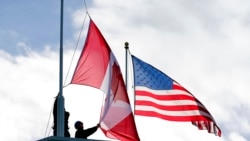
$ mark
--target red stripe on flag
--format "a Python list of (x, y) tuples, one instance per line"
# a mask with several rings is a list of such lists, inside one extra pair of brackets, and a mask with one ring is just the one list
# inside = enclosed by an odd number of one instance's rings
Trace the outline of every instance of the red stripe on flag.
[(172, 116), (166, 115), (152, 111), (145, 111), (139, 110), (135, 110), (135, 114), (137, 115), (146, 116), (155, 117), (166, 120), (175, 121), (185, 122), (195, 120), (206, 120), (208, 119), (202, 116), (197, 116), (199, 115), (195, 116)]
[(180, 111), (195, 110), (201, 110), (205, 112), (207, 112), (201, 108), (203, 107), (199, 107), (194, 105), (186, 105), (176, 106), (178, 105), (168, 106), (160, 105), (156, 103), (149, 101), (145, 101), (137, 100), (135, 104), (138, 105), (149, 105), (156, 108), (161, 110), (176, 111)]
[(179, 93), (174, 94), (170, 94), (160, 95), (159, 94), (157, 95), (150, 92), (146, 91), (137, 90), (136, 93), (137, 96), (147, 96), (160, 100), (181, 100), (179, 99), (194, 100), (195, 102), (195, 98), (191, 96), (185, 95), (180, 93), (178, 94)]
[(157, 95), (150, 92), (145, 91), (141, 91), (139, 90), (137, 91), (136, 92), (136, 97), (141, 96), (150, 97), (157, 100), (164, 101), (187, 100), (188, 100), (198, 103), (195, 105), (191, 105), (187, 104), (183, 105), (175, 105), (167, 106), (158, 104), (151, 101), (143, 100), (138, 100), (138, 98), (135, 102), (135, 105), (150, 105), (157, 108), (164, 110), (168, 110), (172, 111), (177, 110), (183, 111), (181, 110), (201, 110), (205, 112), (208, 112), (206, 108), (205, 110), (203, 106), (196, 98), (190, 96), (181, 94), (161, 95)]

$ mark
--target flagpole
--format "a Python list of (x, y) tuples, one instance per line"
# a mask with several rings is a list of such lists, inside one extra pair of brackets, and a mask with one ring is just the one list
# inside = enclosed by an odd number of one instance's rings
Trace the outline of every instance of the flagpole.
[(128, 89), (128, 83), (127, 85), (128, 79), (128, 69), (127, 71), (128, 67), (128, 60), (127, 62), (128, 57), (129, 43), (127, 42), (125, 42), (125, 83), (127, 91)]
[(57, 120), (56, 132), (56, 136), (59, 136), (64, 137), (64, 117), (64, 105), (63, 88), (63, 0), (61, 0), (61, 9), (60, 26), (60, 58), (59, 75), (59, 93), (57, 99), (58, 99), (57, 102)]
[[(129, 43), (127, 42), (125, 42), (125, 83), (127, 92), (129, 92), (128, 87), (128, 59), (129, 47)], [(135, 94), (134, 96), (133, 99), (134, 97), (133, 102), (133, 109), (132, 110), (134, 114), (135, 104)]]

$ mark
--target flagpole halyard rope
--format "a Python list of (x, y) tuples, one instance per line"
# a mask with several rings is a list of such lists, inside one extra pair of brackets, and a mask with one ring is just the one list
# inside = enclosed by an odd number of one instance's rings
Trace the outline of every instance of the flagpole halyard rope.
[(86, 13), (88, 13), (88, 8), (87, 7), (86, 0), (84, 0), (85, 10), (86, 8)]
[[(52, 105), (51, 111), (49, 115), (49, 117), (46, 128), (44, 136), (44, 138), (48, 136), (49, 136), (51, 130), (48, 131), (50, 132), (47, 132), (48, 130), (49, 125), (52, 113), (53, 109), (54, 106)], [(45, 134), (49, 133), (48, 134), (48, 135)]]

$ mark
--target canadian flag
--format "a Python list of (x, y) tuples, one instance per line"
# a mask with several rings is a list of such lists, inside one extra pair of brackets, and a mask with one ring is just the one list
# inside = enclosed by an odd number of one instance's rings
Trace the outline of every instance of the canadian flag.
[(102, 90), (106, 95), (105, 103), (101, 115), (100, 122), (101, 128), (105, 135), (110, 138), (117, 139), (123, 141), (140, 141), (136, 128), (134, 118), (126, 89), (120, 69), (119, 65), (115, 57), (106, 41), (97, 27), (91, 18), (88, 32), (84, 47), (81, 54), (73, 76), (70, 84), (78, 84), (91, 86)]

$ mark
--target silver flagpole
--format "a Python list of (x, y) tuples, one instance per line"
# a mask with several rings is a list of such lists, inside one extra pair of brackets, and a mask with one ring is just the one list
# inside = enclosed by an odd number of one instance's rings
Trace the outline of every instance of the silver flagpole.
[(64, 105), (63, 88), (63, 0), (61, 0), (61, 10), (60, 27), (60, 58), (59, 75), (59, 94), (57, 98), (58, 99), (57, 102), (57, 120), (56, 132), (56, 136), (59, 136), (64, 137), (64, 117)]
[(125, 42), (125, 83), (127, 91), (128, 89), (128, 70), (127, 72), (128, 66), (128, 60), (127, 62), (128, 57), (129, 43), (127, 42)]
[[(129, 92), (128, 79), (128, 72), (129, 74), (128, 69), (128, 61), (129, 47), (129, 43), (127, 42), (125, 42), (125, 81), (127, 92)], [(132, 102), (133, 106), (133, 110), (132, 108), (134, 114), (135, 106), (135, 95), (133, 95), (133, 104)], [(133, 92), (132, 94), (134, 94), (134, 89)]]

